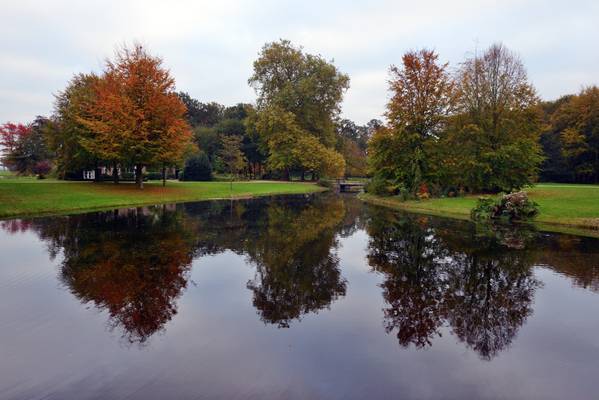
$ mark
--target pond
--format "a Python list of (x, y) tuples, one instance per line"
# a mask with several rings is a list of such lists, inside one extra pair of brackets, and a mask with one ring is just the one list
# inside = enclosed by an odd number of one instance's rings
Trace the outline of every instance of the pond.
[(500, 227), (480, 227), (468, 222), (407, 214), (364, 204), (352, 196), (321, 194), (234, 201), (202, 202), (107, 211), (56, 217), (0, 221), (0, 399), (126, 399), (277, 398), (534, 399), (596, 399), (599, 383), (599, 240), (588, 238)]

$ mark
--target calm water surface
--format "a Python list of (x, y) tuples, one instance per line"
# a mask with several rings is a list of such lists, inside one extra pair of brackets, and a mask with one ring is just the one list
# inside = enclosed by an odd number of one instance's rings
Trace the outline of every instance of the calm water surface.
[(469, 223), (405, 214), (363, 204), (353, 197), (312, 195), (231, 202), (206, 202), (100, 212), (62, 217), (0, 221), (0, 399), (262, 399), (266, 398), (541, 399), (598, 399), (599, 393), (599, 240), (500, 227), (478, 227)]

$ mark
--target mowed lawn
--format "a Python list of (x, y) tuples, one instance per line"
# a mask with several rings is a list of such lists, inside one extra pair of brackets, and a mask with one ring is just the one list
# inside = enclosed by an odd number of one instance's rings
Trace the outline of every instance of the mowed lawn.
[(166, 187), (162, 187), (162, 182), (145, 182), (143, 190), (138, 189), (133, 183), (123, 182), (116, 185), (112, 183), (70, 182), (51, 180), (36, 180), (31, 178), (5, 179), (0, 178), (0, 218), (29, 215), (54, 214), (117, 207), (179, 202), (199, 200), (249, 197), (279, 194), (293, 194), (317, 192), (324, 189), (312, 183), (263, 181), (234, 182), (232, 192), (229, 182), (188, 182), (168, 181)]
[[(525, 189), (531, 199), (538, 203), (540, 207), (540, 213), (535, 220), (538, 223), (568, 226), (582, 228), (599, 229), (599, 185), (561, 184), (550, 184), (546, 183)], [(475, 205), (479, 196), (470, 196), (455, 198), (439, 198), (421, 201), (410, 201), (402, 202), (398, 199), (392, 198), (382, 198), (364, 195), (364, 199), (371, 202), (415, 212), (444, 216), (450, 216), (464, 219), (469, 218), (470, 212)]]

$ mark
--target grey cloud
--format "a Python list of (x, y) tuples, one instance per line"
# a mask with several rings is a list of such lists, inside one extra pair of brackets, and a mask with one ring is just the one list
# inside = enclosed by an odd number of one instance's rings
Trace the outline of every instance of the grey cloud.
[(501, 41), (521, 55), (541, 96), (548, 99), (579, 90), (581, 86), (599, 83), (599, 53), (595, 50), (599, 36), (599, 4), (592, 1), (478, 1), (474, 0), (405, 2), (401, 1), (242, 1), (125, 1), (109, 0), (100, 2), (3, 0), (0, 32), (0, 121), (28, 121), (38, 114), (49, 114), (52, 108), (52, 93), (62, 89), (73, 74), (100, 69), (103, 60), (120, 44), (137, 40), (147, 44), (154, 53), (161, 55), (177, 80), (177, 87), (204, 101), (216, 101), (227, 104), (253, 101), (254, 94), (247, 84), (252, 62), (264, 42), (284, 38), (335, 61), (339, 68), (353, 78), (343, 109), (343, 115), (362, 123), (382, 115), (387, 97), (386, 78), (389, 65), (399, 63), (403, 51), (423, 47), (433, 48), (454, 66), (477, 47), (483, 48), (496, 41)]

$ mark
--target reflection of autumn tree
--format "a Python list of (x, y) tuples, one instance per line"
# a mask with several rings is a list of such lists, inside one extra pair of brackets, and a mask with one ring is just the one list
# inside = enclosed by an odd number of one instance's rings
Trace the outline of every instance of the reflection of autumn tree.
[(186, 286), (193, 253), (191, 238), (180, 213), (168, 211), (163, 206), (116, 212), (103, 212), (51, 220), (49, 224), (38, 226), (42, 237), (49, 239), (53, 248), (62, 250), (64, 257), (60, 274), (61, 279), (74, 295), (84, 302), (90, 302), (109, 313), (111, 326), (122, 328), (127, 341), (142, 343), (159, 330), (176, 314), (176, 300)]
[(418, 347), (431, 346), (431, 339), (440, 333), (440, 329), (444, 324), (450, 325), (454, 334), (485, 359), (490, 359), (510, 344), (520, 327), (531, 313), (534, 292), (539, 283), (532, 275), (530, 252), (510, 250), (494, 242), (494, 238), (486, 240), (477, 239), (473, 230), (451, 228), (443, 220), (437, 227), (433, 220), (421, 217), (415, 218), (376, 208), (370, 211), (368, 230), (371, 236), (368, 259), (374, 270), (382, 273), (385, 279), (382, 285), (384, 298), (389, 305), (384, 311), (387, 332), (396, 331), (400, 344), (406, 346), (413, 344)]
[(423, 347), (431, 344), (431, 340), (442, 324), (441, 311), (443, 299), (443, 275), (439, 269), (438, 259), (442, 250), (434, 236), (429, 233), (427, 227), (409, 219), (401, 218), (396, 214), (378, 208), (373, 210), (368, 227), (371, 236), (369, 248), (368, 260), (373, 269), (385, 275), (385, 281), (381, 284), (384, 299), (390, 305), (384, 309), (385, 327), (387, 332), (397, 331), (397, 336), (400, 344), (407, 347), (411, 342), (417, 347)]
[(327, 202), (317, 198), (312, 204), (289, 208), (283, 204), (269, 206), (267, 214), (267, 224), (255, 240), (248, 244), (245, 250), (257, 269), (255, 278), (248, 283), (248, 288), (254, 291), (254, 304), (265, 322), (277, 324), (281, 327), (288, 327), (292, 319), (298, 319), (303, 315), (327, 307), (337, 298), (345, 295), (346, 282), (341, 276), (338, 257), (330, 251), (336, 247), (335, 229), (344, 216), (343, 200), (330, 198)]
[(447, 281), (448, 287), (445, 299), (445, 313), (448, 321), (456, 335), (484, 359), (491, 359), (508, 346), (516, 335), (518, 330), (532, 312), (533, 295), (539, 283), (532, 274), (530, 257), (520, 252), (499, 251), (482, 253), (475, 248), (472, 252), (465, 254), (456, 253), (452, 255), (452, 262), (448, 263), (447, 273), (448, 277)]

